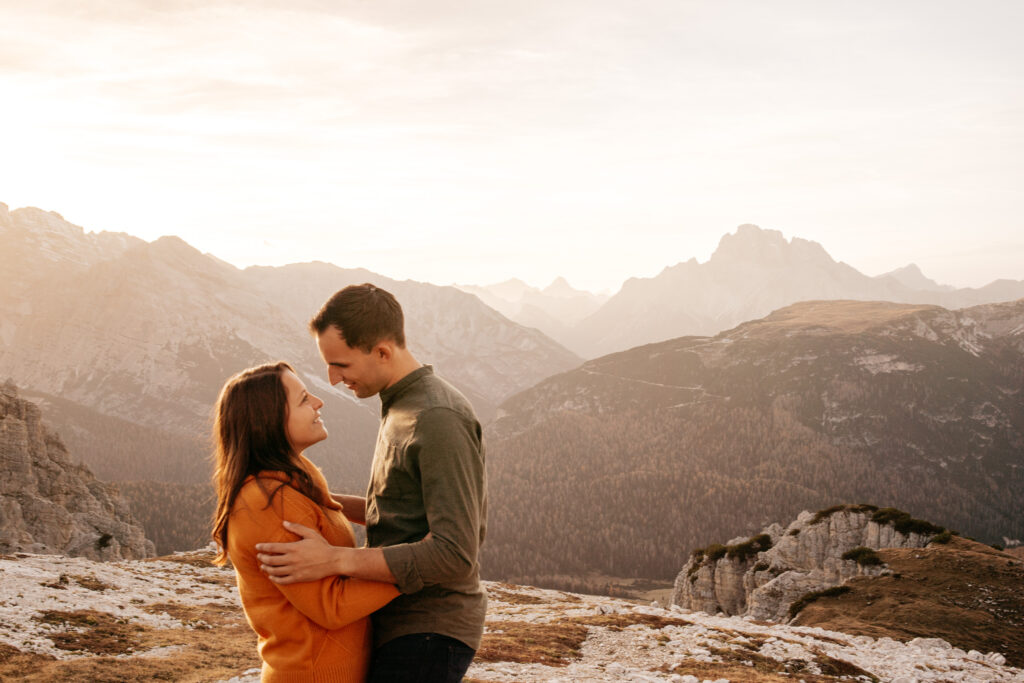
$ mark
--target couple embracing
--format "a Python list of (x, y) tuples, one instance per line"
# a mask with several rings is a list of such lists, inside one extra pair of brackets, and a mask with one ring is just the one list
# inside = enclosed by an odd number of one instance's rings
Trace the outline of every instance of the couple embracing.
[[(332, 384), (342, 383), (359, 398), (381, 396), (381, 420), (366, 497), (331, 493), (321, 471), (302, 454), (306, 448), (328, 437), (318, 411), (324, 402), (309, 392), (290, 365), (280, 362), (248, 369), (226, 381), (215, 410), (215, 485), (218, 497), (213, 534), (220, 551), (218, 561), (232, 560), (246, 617), (257, 634), (264, 682), (414, 683), (460, 681), (480, 644), (487, 600), (480, 585), (478, 555), (485, 531), (486, 485), (481, 427), (467, 399), (425, 365), (420, 365), (405, 346), (403, 310), (391, 294), (370, 284), (348, 286), (331, 297), (309, 323)], [(366, 524), (367, 547), (356, 548), (351, 522)]]

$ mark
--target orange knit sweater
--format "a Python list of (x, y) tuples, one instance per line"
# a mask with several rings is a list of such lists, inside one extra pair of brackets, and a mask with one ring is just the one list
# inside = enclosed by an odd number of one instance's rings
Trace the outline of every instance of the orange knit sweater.
[[(334, 501), (322, 507), (286, 484), (267, 507), (269, 494), (288, 479), (282, 472), (261, 472), (258, 478), (249, 477), (236, 498), (228, 523), (228, 554), (236, 571), (238, 588), (247, 620), (258, 636), (258, 649), (263, 662), (261, 681), (276, 683), (361, 683), (365, 680), (372, 646), (372, 636), (369, 615), (400, 594), (392, 584), (335, 576), (312, 582), (281, 585), (273, 583), (260, 570), (254, 547), (258, 542), (289, 542), (300, 538), (284, 529), (281, 522), (287, 520), (316, 529), (333, 545), (354, 546), (354, 537), (350, 524)], [(305, 457), (299, 456), (304, 468), (325, 492), (329, 489), (320, 470)]]

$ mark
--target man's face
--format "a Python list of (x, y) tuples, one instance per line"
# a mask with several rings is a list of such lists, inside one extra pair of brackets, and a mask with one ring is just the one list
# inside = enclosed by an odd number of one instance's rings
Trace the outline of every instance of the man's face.
[(317, 342), (321, 357), (327, 365), (329, 381), (333, 385), (342, 382), (359, 398), (368, 398), (378, 393), (387, 386), (384, 360), (376, 346), (370, 353), (358, 348), (352, 348), (346, 343), (337, 327), (329, 326), (324, 332), (318, 335)]

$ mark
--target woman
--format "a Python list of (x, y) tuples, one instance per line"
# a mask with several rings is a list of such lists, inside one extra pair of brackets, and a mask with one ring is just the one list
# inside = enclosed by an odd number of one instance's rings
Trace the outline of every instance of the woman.
[(215, 484), (218, 500), (212, 533), (220, 551), (215, 561), (222, 565), (229, 557), (235, 569), (240, 596), (248, 621), (258, 636), (258, 649), (263, 662), (262, 681), (281, 682), (315, 681), (353, 683), (365, 681), (372, 642), (369, 615), (399, 594), (392, 584), (333, 576), (319, 581), (286, 585), (273, 584), (260, 570), (254, 547), (257, 542), (299, 540), (281, 526), (284, 519), (317, 529), (331, 544), (354, 546), (353, 531), (339, 504), (331, 498), (323, 474), (301, 453), (328, 435), (318, 412), (324, 402), (309, 393), (290, 365), (280, 362), (248, 369), (227, 380), (215, 408)]

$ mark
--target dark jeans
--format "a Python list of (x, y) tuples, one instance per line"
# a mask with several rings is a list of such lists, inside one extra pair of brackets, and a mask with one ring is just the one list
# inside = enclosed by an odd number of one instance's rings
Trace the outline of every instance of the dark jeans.
[(422, 633), (403, 636), (389, 641), (374, 651), (371, 661), (368, 683), (460, 683), (475, 654), (474, 650), (458, 640), (435, 633)]

